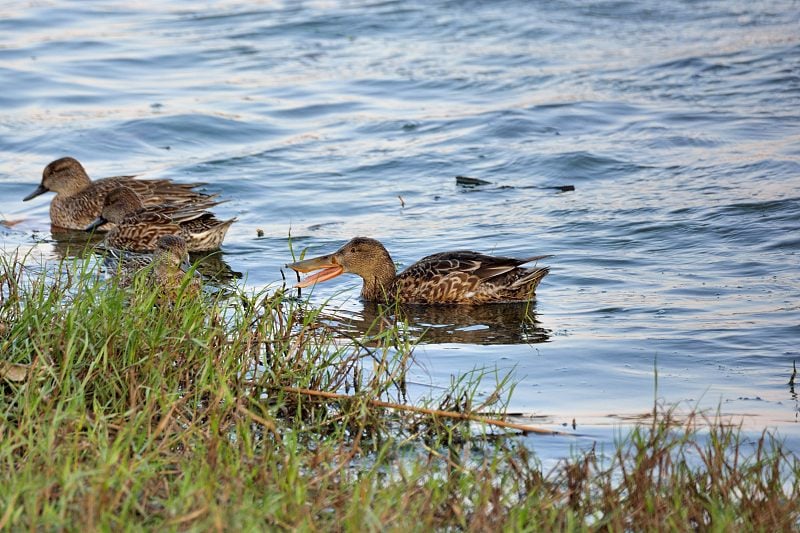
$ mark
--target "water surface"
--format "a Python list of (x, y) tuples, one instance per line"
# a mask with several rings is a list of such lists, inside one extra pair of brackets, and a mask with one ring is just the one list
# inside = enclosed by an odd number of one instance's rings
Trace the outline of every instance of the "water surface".
[[(446, 387), (452, 375), (483, 367), (513, 372), (518, 383), (510, 408), (556, 428), (575, 420), (579, 431), (601, 435), (649, 411), (655, 401), (722, 410), (754, 428), (775, 427), (799, 450), (798, 397), (788, 383), (793, 360), (800, 358), (800, 11), (792, 1), (640, 2), (417, 1), (207, 2), (53, 2), (8, 1), (0, 5), (0, 204), (2, 218), (23, 222), (1, 232), (4, 251), (32, 248), (47, 259), (64, 252), (50, 236), (46, 197), (22, 204), (48, 162), (66, 154), (80, 159), (93, 177), (129, 173), (201, 182), (230, 200), (216, 209), (221, 217), (238, 216), (225, 243), (223, 260), (253, 288), (281, 284), (281, 266), (290, 260), (289, 237), (295, 252), (328, 253), (356, 234), (381, 239), (402, 267), (433, 251), (464, 249), (511, 255), (553, 254), (550, 274), (539, 287), (534, 321), (523, 324), (517, 309), (415, 316), (412, 327), (433, 332), (418, 349), (414, 382)], [(370, 320), (370, 309), (358, 300), (359, 280), (343, 277), (316, 288), (310, 298), (357, 322)], [(456, 175), (479, 178), (490, 183), (471, 187), (457, 184)], [(556, 453), (564, 453), (570, 443), (558, 441)], [(568, 184), (572, 193), (548, 188)]]

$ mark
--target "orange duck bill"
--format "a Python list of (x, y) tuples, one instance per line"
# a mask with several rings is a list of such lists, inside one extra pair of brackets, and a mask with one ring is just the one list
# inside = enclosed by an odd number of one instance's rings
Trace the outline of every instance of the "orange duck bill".
[(286, 266), (298, 272), (304, 273), (318, 270), (322, 271), (309, 276), (294, 286), (296, 288), (304, 288), (320, 282), (326, 281), (338, 276), (344, 272), (344, 268), (338, 264), (333, 254), (287, 264)]

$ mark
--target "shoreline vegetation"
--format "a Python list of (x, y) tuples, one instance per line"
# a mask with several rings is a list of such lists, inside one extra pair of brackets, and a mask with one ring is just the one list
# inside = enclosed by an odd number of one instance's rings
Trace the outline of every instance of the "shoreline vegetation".
[[(22, 258), (3, 256), (0, 267), (0, 529), (112, 529), (219, 530), (279, 528), (309, 530), (740, 530), (795, 530), (800, 524), (800, 463), (767, 431), (753, 441), (722, 417), (695, 413), (681, 417), (670, 407), (655, 406), (649, 422), (634, 427), (610, 449), (577, 450), (566, 441), (564, 459), (546, 470), (534, 453), (538, 437), (521, 439), (518, 431), (492, 429), (478, 422), (443, 416), (432, 411), (502, 419), (514, 388), (511, 378), (483, 370), (459, 377), (437, 398), (409, 401), (405, 376), (413, 361), (415, 344), (401, 321), (378, 320), (372, 333), (356, 338), (341, 338), (320, 320), (323, 310), (273, 288), (251, 293), (233, 287), (197, 294), (181, 290), (168, 298), (138, 277), (130, 289), (102, 277), (95, 259), (69, 260), (33, 270)], [(485, 396), (476, 393), (490, 379), (497, 381), (495, 391)], [(416, 411), (387, 408), (386, 404), (415, 406)]]

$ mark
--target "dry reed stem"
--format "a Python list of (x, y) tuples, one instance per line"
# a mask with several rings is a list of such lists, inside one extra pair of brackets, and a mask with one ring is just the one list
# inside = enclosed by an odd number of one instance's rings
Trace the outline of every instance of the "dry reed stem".
[[(513, 429), (527, 433), (558, 436), (575, 436), (568, 433), (531, 426), (467, 413), (454, 412), (401, 404), (374, 399), (367, 399), (368, 403), (373, 406), (443, 417), (447, 418), (471, 421), (504, 428)], [(280, 390), (296, 394), (326, 398), (336, 400), (355, 400), (356, 396), (338, 393), (284, 386)]]

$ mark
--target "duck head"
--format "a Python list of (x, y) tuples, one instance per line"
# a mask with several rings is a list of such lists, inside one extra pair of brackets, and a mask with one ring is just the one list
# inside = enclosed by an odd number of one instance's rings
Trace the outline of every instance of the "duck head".
[(60, 194), (70, 195), (80, 191), (91, 183), (90, 179), (82, 165), (75, 159), (71, 157), (63, 157), (48, 164), (44, 169), (41, 182), (37, 189), (23, 199), (23, 201), (28, 201), (40, 195), (50, 191)]
[(117, 187), (111, 191), (106, 195), (101, 213), (90, 225), (85, 228), (85, 231), (92, 231), (100, 227), (109, 222), (119, 224), (125, 217), (142, 209), (143, 205), (142, 200), (136, 192), (127, 187)]
[(380, 280), (389, 281), (395, 277), (395, 269), (393, 261), (384, 246), (377, 240), (364, 237), (356, 237), (348, 242), (334, 253), (292, 263), (285, 266), (298, 272), (305, 273), (320, 270), (320, 272), (307, 277), (294, 287), (301, 288), (332, 279), (344, 273), (351, 273), (359, 276), (366, 281), (373, 280)]

